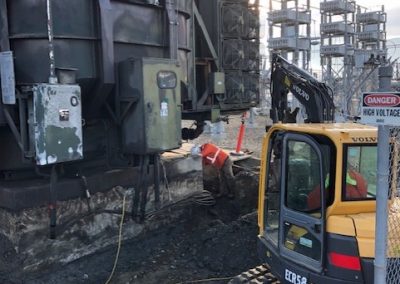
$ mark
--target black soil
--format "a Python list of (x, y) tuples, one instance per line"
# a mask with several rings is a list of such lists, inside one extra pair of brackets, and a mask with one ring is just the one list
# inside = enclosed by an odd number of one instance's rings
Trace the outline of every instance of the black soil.
[[(258, 229), (256, 211), (258, 182), (256, 174), (240, 173), (241, 178), (236, 182), (236, 198), (232, 200), (225, 197), (218, 199), (214, 206), (208, 207), (193, 205), (183, 209), (180, 219), (155, 230), (148, 230), (136, 239), (122, 243), (120, 256), (116, 271), (111, 283), (163, 283), (193, 283), (197, 280), (211, 279), (195, 283), (227, 283), (230, 278), (259, 264), (256, 246)], [(0, 239), (0, 283), (105, 283), (111, 273), (117, 248), (116, 245), (68, 264), (63, 267), (53, 268), (48, 271), (42, 271), (34, 275), (27, 275), (17, 269), (19, 261), (10, 245)], [(263, 119), (259, 117), (258, 128), (246, 129), (246, 134), (243, 146), (253, 151), (256, 157), (259, 156), (264, 125)], [(236, 143), (236, 135), (240, 122), (240, 117), (233, 117), (227, 128), (227, 138), (214, 142), (223, 147), (234, 148)], [(195, 143), (202, 143), (214, 140), (215, 137), (204, 134)], [(205, 188), (214, 193), (218, 185), (212, 182), (205, 181)]]
[[(181, 220), (152, 231), (145, 232), (138, 238), (132, 241), (127, 241), (122, 244), (120, 256), (115, 275), (110, 283), (189, 283), (195, 280), (221, 278), (221, 280), (211, 280), (201, 283), (227, 283), (231, 277), (259, 264), (256, 249), (257, 223), (257, 215), (253, 206), (243, 205), (242, 200), (232, 200), (225, 198), (219, 198), (215, 206), (209, 207), (194, 206), (183, 210)], [(5, 283), (105, 283), (112, 269), (116, 250), (116, 245), (103, 251), (76, 261), (52, 271), (44, 271), (40, 274), (34, 275), (26, 275), (17, 279), (8, 279)]]

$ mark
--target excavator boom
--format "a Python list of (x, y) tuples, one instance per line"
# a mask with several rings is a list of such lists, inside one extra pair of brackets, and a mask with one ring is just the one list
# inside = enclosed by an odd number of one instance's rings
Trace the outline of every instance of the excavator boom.
[(307, 116), (305, 122), (317, 123), (333, 121), (335, 108), (333, 101), (333, 92), (327, 85), (319, 81), (310, 74), (285, 59), (279, 55), (274, 53), (272, 58), (271, 75), (271, 93), (272, 99), (270, 119), (275, 123), (279, 121), (289, 123), (295, 123), (297, 113), (299, 109), (291, 110), (288, 105), (288, 100), (287, 96), (289, 92), (304, 106)]

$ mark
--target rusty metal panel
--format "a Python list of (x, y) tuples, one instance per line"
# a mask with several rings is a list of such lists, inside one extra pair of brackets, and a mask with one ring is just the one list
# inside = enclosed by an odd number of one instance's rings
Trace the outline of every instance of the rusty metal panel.
[(40, 84), (33, 87), (34, 113), (34, 124), (36, 156), (36, 163), (39, 165), (46, 165), (69, 161), (78, 160), (83, 158), (82, 145), (82, 126), (81, 103), (81, 91), (79, 85), (62, 85)]

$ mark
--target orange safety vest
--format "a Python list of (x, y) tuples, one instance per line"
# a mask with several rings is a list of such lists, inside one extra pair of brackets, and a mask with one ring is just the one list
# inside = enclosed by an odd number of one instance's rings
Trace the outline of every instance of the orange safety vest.
[(203, 159), (203, 163), (206, 165), (212, 165), (219, 169), (222, 168), (225, 162), (229, 155), (221, 149), (215, 145), (210, 143), (206, 143), (201, 146), (201, 154)]
[[(346, 174), (346, 178), (345, 199), (358, 199), (367, 197), (367, 187), (368, 187), (367, 183), (360, 173), (350, 170)], [(321, 207), (321, 203), (320, 199), (321, 199), (320, 187), (318, 185), (314, 190), (309, 193), (307, 199), (308, 209), (316, 209)], [(327, 189), (329, 183), (329, 179), (325, 179), (325, 188)]]
[(346, 176), (346, 198), (363, 198), (367, 197), (367, 187), (368, 187), (367, 183), (361, 175), (361, 174), (355, 171), (349, 169), (348, 176)]

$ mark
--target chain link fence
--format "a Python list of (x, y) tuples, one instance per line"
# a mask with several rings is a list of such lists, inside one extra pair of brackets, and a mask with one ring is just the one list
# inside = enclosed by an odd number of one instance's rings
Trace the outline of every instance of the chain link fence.
[(400, 209), (400, 172), (399, 174), (400, 166), (400, 128), (394, 127), (390, 129), (390, 134), (389, 139), (390, 147), (389, 160), (390, 164), (389, 171), (389, 193), (388, 195), (389, 199), (387, 211), (387, 228), (386, 251), (387, 266), (386, 267), (386, 283), (400, 283)]

